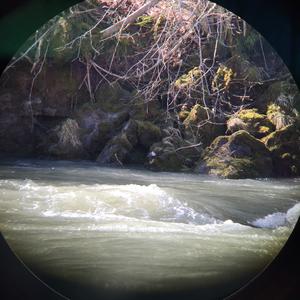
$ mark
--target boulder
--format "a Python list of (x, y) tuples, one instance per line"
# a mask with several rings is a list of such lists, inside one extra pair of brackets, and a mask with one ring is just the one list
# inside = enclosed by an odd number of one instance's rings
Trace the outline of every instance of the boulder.
[(205, 173), (212, 175), (216, 175), (225, 178), (232, 178), (236, 179), (243, 178), (249, 178), (268, 177), (272, 175), (272, 161), (270, 152), (261, 141), (257, 139), (244, 130), (241, 130), (234, 133), (230, 136), (220, 136), (215, 139), (210, 146), (205, 149), (201, 159), (198, 163), (195, 169), (196, 172)]
[(194, 165), (201, 155), (202, 149), (202, 144), (193, 144), (183, 139), (181, 135), (179, 130), (170, 127), (170, 128), (163, 130), (168, 131), (165, 135), (161, 142), (156, 143), (152, 145), (149, 152), (147, 157), (148, 161), (145, 165), (150, 169), (156, 171), (186, 171), (192, 169)]
[(280, 106), (274, 103), (268, 105), (267, 113), (267, 117), (274, 126), (275, 126), (276, 130), (279, 130), (289, 125), (291, 125), (295, 122), (296, 118), (295, 112), (291, 111), (289, 112)]
[(227, 124), (227, 133), (233, 133), (240, 130), (244, 130), (248, 132), (252, 135), (257, 138), (261, 138), (271, 133), (275, 129), (274, 126), (267, 116), (262, 114), (258, 113), (257, 109), (243, 109), (238, 112), (228, 119)]
[(277, 130), (266, 137), (262, 139), (262, 140), (271, 153), (273, 160), (275, 174), (278, 176), (300, 176), (300, 127), (299, 120), (293, 124), (282, 128), (279, 130)]
[(111, 164), (122, 165), (125, 159), (126, 159), (130, 152), (133, 148), (133, 146), (129, 141), (125, 133), (122, 133), (114, 137), (106, 144), (104, 148), (99, 155), (96, 161), (102, 164)]
[(123, 127), (120, 133), (116, 135), (110, 140), (108, 142), (97, 158), (97, 161), (101, 163), (113, 164), (134, 163), (145, 163), (146, 155), (149, 150), (150, 146), (161, 139), (161, 133), (160, 128), (150, 122), (146, 121), (144, 122), (130, 119)]
[(131, 153), (138, 142), (138, 125), (136, 121), (130, 119), (123, 127), (121, 131), (107, 142), (104, 148), (99, 155), (96, 161), (103, 164), (112, 164), (121, 165), (125, 162), (129, 160)]
[(159, 101), (155, 100), (148, 101), (140, 96), (135, 90), (132, 94), (132, 98), (129, 104), (129, 113), (131, 118), (136, 120), (145, 121), (151, 121), (160, 120), (162, 117), (163, 111), (161, 108)]
[(253, 105), (258, 108), (259, 111), (266, 113), (270, 104), (274, 104), (281, 106), (282, 108), (289, 109), (295, 105), (296, 108), (298, 108), (297, 105), (299, 105), (300, 94), (299, 90), (297, 86), (292, 78), (288, 79), (290, 80), (276, 81), (262, 86), (263, 90), (261, 93), (256, 93)]
[(157, 142), (161, 140), (162, 136), (162, 134), (160, 128), (152, 123), (153, 122), (145, 121), (136, 121), (137, 125), (137, 131), (139, 144), (148, 150), (150, 146)]
[(201, 106), (200, 104), (196, 104), (191, 110), (187, 117), (183, 121), (184, 130), (186, 139), (190, 140), (196, 143), (201, 141), (204, 146), (209, 145), (216, 137), (225, 133), (225, 125), (213, 115), (212, 111), (209, 108)]
[(85, 104), (76, 114), (76, 119), (82, 129), (82, 134), (81, 138), (83, 145), (86, 150), (90, 154), (92, 158), (96, 158), (110, 138), (115, 135), (119, 132), (123, 125), (129, 118), (128, 112), (124, 111), (117, 112), (113, 113), (104, 112), (100, 109), (90, 104)]
[(119, 83), (116, 82), (111, 84), (106, 84), (102, 86), (99, 87), (95, 93), (94, 97), (95, 95), (96, 106), (105, 112), (112, 112), (114, 113), (122, 111), (128, 111), (129, 109), (129, 105), (128, 105), (132, 98), (132, 97), (131, 93), (122, 87)]

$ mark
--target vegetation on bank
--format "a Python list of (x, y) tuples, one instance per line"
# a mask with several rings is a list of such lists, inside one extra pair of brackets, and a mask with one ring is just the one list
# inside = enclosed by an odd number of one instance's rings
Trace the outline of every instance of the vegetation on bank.
[(1, 78), (0, 139), (2, 153), (19, 153), (64, 159), (90, 159), (106, 164), (143, 164), (152, 170), (167, 171), (188, 171), (201, 172), (228, 178), (244, 178), (278, 176), (300, 176), (300, 150), (299, 91), (286, 67), (269, 45), (256, 31), (238, 17), (225, 9), (205, 0), (141, 1), (90, 0), (79, 4), (51, 20), (41, 28), (26, 42), (7, 67)]

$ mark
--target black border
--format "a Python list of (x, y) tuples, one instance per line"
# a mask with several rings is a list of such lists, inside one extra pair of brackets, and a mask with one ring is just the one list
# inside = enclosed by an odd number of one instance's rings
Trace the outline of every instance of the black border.
[[(255, 0), (215, 0), (215, 2), (240, 16), (260, 32), (276, 50), (290, 70), (300, 87), (300, 16), (297, 3), (290, 0), (275, 0), (271, 1)], [(0, 57), (1, 73), (10, 59), (17, 50), (30, 35), (45, 22), (66, 8), (79, 2), (75, 0), (3, 0), (1, 4), (0, 23)], [(299, 221), (288, 241), (274, 261), (261, 275), (254, 279), (245, 287), (228, 298), (232, 300), (245, 300), (249, 299), (262, 300), (270, 299), (277, 300), (287, 300), (300, 299), (300, 226)], [(0, 234), (0, 299), (7, 300), (64, 299), (56, 294), (29, 272), (15, 256)]]

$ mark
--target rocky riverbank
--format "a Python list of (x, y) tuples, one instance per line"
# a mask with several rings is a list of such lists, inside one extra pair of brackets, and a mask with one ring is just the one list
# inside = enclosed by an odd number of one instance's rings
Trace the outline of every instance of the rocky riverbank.
[[(155, 83), (149, 74), (137, 79), (116, 76), (118, 70), (129, 68), (140, 62), (140, 53), (155, 43), (165, 21), (162, 16), (156, 17), (149, 13), (126, 29), (127, 40), (124, 34), (116, 45), (105, 48), (103, 54), (91, 59), (89, 55), (84, 54), (85, 61), (67, 58), (67, 54), (61, 59), (61, 51), (56, 56), (47, 51), (44, 62), (38, 61), (40, 65), (37, 72), (29, 62), (22, 60), (4, 73), (1, 78), (0, 103), (0, 153), (72, 160), (88, 159), (103, 164), (122, 165), (139, 164), (155, 171), (184, 171), (209, 174), (227, 178), (249, 178), (279, 176), (300, 176), (300, 119), (296, 108), (299, 103), (299, 92), (290, 75), (286, 76), (287, 69), (266, 43), (264, 56), (268, 61), (268, 75), (260, 54), (253, 50), (260, 48), (258, 34), (251, 28), (248, 34), (254, 38), (252, 48), (248, 46), (247, 35), (243, 44), (240, 37), (233, 41), (226, 37), (225, 43), (236, 43), (226, 53), (221, 42), (217, 52), (207, 33), (203, 33), (203, 55), (208, 58), (215, 56), (217, 61), (212, 69), (213, 73), (204, 73), (200, 66), (197, 47), (182, 50), (180, 62), (176, 64), (174, 59), (172, 67), (179, 75), (166, 83), (171, 73), (161, 72), (161, 81), (150, 95), (140, 89), (139, 83), (143, 80), (143, 89), (147, 90)], [(66, 27), (60, 17), (56, 30), (51, 37), (56, 50), (57, 36), (63, 42), (62, 34), (74, 33), (74, 26)], [(109, 75), (99, 82), (99, 69), (87, 70), (96, 64), (108, 69), (110, 54), (115, 58), (110, 67)], [(128, 34), (138, 33), (138, 42), (132, 42)], [(209, 90), (204, 90), (204, 79)]]

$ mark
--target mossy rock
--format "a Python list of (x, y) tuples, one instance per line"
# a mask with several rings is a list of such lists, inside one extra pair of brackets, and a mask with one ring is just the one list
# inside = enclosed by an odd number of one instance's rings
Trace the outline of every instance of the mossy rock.
[(196, 104), (191, 110), (187, 117), (184, 119), (183, 123), (185, 131), (185, 135), (187, 139), (191, 140), (195, 140), (200, 141), (206, 146), (212, 142), (217, 136), (224, 134), (226, 129), (224, 125), (215, 117), (210, 109), (206, 107), (201, 106), (200, 104)]
[(222, 177), (223, 178), (230, 178), (234, 179), (243, 178), (249, 178), (268, 177), (272, 175), (272, 163), (271, 154), (262, 142), (251, 135), (247, 131), (241, 130), (229, 136), (220, 136), (215, 139), (210, 146), (206, 148), (195, 170), (197, 172), (205, 173)]
[[(296, 101), (300, 99), (299, 89), (293, 80), (285, 80), (283, 81), (278, 81), (273, 83), (269, 85), (265, 91), (260, 95), (256, 97), (254, 105), (263, 113), (267, 113), (268, 107), (273, 104), (279, 105), (286, 112), (293, 110), (293, 108), (299, 108), (299, 102)], [(292, 106), (295, 105), (295, 107)]]
[(141, 145), (147, 149), (152, 145), (157, 142), (161, 140), (162, 136), (162, 134), (160, 128), (152, 123), (148, 121), (136, 121), (137, 123), (138, 140), (140, 145)]
[(150, 158), (148, 154), (149, 159), (148, 163), (146, 165), (150, 170), (157, 171), (182, 171), (185, 169), (184, 166), (184, 161), (182, 157), (178, 155), (175, 151), (169, 150), (171, 151), (161, 151), (161, 145), (159, 144), (154, 144), (152, 148), (151, 146), (151, 152), (149, 153), (154, 155), (150, 156)]
[(86, 151), (88, 151), (92, 158), (95, 159), (106, 144), (111, 138), (113, 136), (119, 133), (125, 122), (128, 120), (129, 116), (128, 112), (124, 111), (116, 112), (115, 113), (102, 111), (96, 104), (90, 103), (86, 103), (77, 110), (74, 114), (74, 116), (78, 122), (82, 130), (81, 136), (81, 140)]
[(152, 28), (154, 23), (154, 19), (153, 16), (147, 15), (143, 15), (139, 17), (138, 16), (137, 22), (133, 24), (138, 26), (140, 27), (151, 28)]
[(247, 131), (254, 136), (258, 138), (261, 138), (271, 133), (275, 128), (273, 124), (266, 115), (258, 113), (257, 109), (243, 109), (228, 119), (227, 124), (227, 133), (233, 133), (240, 130), (244, 130)]
[(200, 71), (199, 67), (194, 67), (185, 74), (182, 75), (175, 81), (174, 86), (177, 88), (181, 88), (192, 87), (197, 82), (198, 82), (201, 76), (201, 69)]
[(151, 170), (164, 171), (184, 171), (191, 170), (194, 166), (195, 162), (201, 157), (202, 151), (202, 145), (197, 145), (193, 146), (191, 143), (183, 139), (178, 135), (177, 135), (175, 130), (169, 129), (168, 134), (163, 138), (161, 142), (156, 143), (152, 145), (149, 151), (148, 158), (148, 163), (146, 164)]
[(99, 155), (97, 159), (97, 162), (104, 164), (122, 165), (122, 164), (126, 159), (130, 152), (133, 148), (132, 144), (129, 141), (126, 134), (125, 133), (121, 133), (110, 140), (106, 145)]
[(132, 97), (131, 93), (123, 88), (121, 86), (119, 83), (114, 83), (110, 85), (106, 84), (98, 88), (98, 89), (95, 93), (95, 99), (97, 107), (102, 109), (103, 111), (108, 112), (118, 112), (122, 110), (129, 110), (129, 104)]
[(78, 104), (81, 104), (82, 99), (86, 99), (84, 92), (78, 90), (78, 88), (80, 81), (78, 74), (72, 73), (70, 66), (67, 66), (55, 64), (45, 64), (41, 72), (34, 83), (35, 94), (41, 101), (40, 105), (33, 107), (37, 110), (31, 112), (35, 115), (40, 115), (52, 117), (71, 117), (73, 110), (74, 102), (74, 98), (78, 96)]
[(225, 160), (224, 162), (217, 159), (212, 159), (207, 161), (206, 167), (210, 169), (209, 174), (212, 175), (218, 176), (224, 178), (232, 179), (255, 178), (261, 177), (261, 174), (255, 169), (255, 165), (251, 159), (233, 159), (227, 162)]
[(216, 72), (216, 73), (212, 81), (212, 90), (214, 91), (218, 91), (221, 89), (228, 89), (231, 82), (235, 74), (234, 73), (232, 69), (224, 65), (220, 65)]
[(158, 101), (152, 100), (154, 101), (145, 102), (145, 100), (137, 96), (136, 92), (133, 92), (133, 96), (131, 101), (130, 102), (129, 106), (130, 108), (129, 112), (132, 119), (143, 121), (152, 121), (161, 119), (163, 112)]
[(274, 103), (272, 103), (268, 105), (267, 110), (267, 117), (274, 126), (275, 126), (276, 130), (279, 130), (289, 125), (291, 125), (295, 122), (296, 118), (296, 115), (292, 116), (280, 106)]
[(135, 120), (131, 119), (125, 124), (125, 125), (122, 130), (122, 133), (126, 135), (127, 139), (131, 144), (133, 146), (135, 146), (138, 142), (138, 124)]
[(274, 165), (275, 172), (277, 176), (299, 176), (300, 174), (300, 126), (298, 122), (295, 122), (294, 124), (284, 127), (274, 132), (262, 139), (268, 149), (271, 151)]
[(210, 109), (202, 106), (200, 104), (196, 104), (191, 110), (188, 115), (185, 119), (183, 123), (183, 124), (186, 128), (197, 125), (199, 122), (204, 121), (208, 119), (213, 116), (212, 115)]
[(178, 113), (178, 117), (181, 122), (185, 121), (185, 119), (189, 116), (190, 112), (187, 110), (183, 110)]

